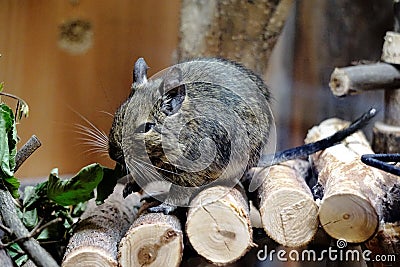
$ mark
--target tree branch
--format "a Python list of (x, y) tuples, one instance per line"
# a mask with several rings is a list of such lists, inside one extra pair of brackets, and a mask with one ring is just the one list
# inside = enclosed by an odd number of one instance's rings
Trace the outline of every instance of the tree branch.
[(0, 188), (0, 211), (5, 225), (10, 228), (17, 239), (21, 239), (18, 243), (27, 254), (32, 261), (39, 267), (52, 267), (59, 266), (57, 263), (45, 249), (41, 247), (37, 240), (31, 237), (29, 237), (30, 233), (25, 227), (22, 222), (19, 218), (11, 194), (6, 190)]
[(396, 89), (400, 87), (400, 71), (393, 65), (385, 63), (375, 63), (377, 64), (359, 65), (340, 68), (336, 68), (332, 74), (329, 85), (334, 95), (339, 96), (343, 96), (362, 93), (363, 91), (385, 89)]
[(39, 139), (34, 135), (21, 147), (21, 148), (17, 153), (15, 161), (16, 161), (16, 165), (14, 169), (14, 172), (16, 172), (19, 168), (32, 153), (38, 149), (41, 145), (41, 143)]
[[(13, 197), (11, 195), (6, 189), (0, 187), (0, 214), (6, 227), (10, 229), (18, 241), (17, 242), (27, 254), (30, 259), (39, 267), (52, 267), (59, 266), (49, 253), (45, 249), (41, 247), (38, 241), (33, 238), (18, 216)], [(15, 172), (22, 164), (41, 144), (39, 140), (36, 136), (32, 136), (24, 146), (17, 152), (16, 159), (16, 166), (14, 169)]]

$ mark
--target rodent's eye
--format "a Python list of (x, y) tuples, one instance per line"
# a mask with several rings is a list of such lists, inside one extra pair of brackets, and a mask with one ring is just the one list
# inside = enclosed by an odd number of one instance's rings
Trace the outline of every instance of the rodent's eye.
[(142, 124), (135, 130), (135, 133), (145, 133), (151, 130), (155, 125), (155, 123), (151, 122), (147, 122)]

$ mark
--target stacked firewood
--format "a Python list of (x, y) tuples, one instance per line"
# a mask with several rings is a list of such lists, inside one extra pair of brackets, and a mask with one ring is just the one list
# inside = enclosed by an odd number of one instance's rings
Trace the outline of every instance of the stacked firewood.
[[(73, 266), (80, 263), (102, 262), (103, 266), (180, 266), (185, 245), (188, 251), (194, 252), (216, 265), (225, 265), (236, 261), (257, 245), (253, 239), (253, 227), (259, 227), (254, 219), (250, 215), (250, 209), (246, 194), (241, 187), (229, 188), (218, 186), (209, 188), (199, 193), (192, 201), (191, 206), (183, 218), (173, 215), (155, 214), (143, 212), (137, 217), (135, 207), (139, 205), (137, 196), (123, 199), (119, 188), (104, 204), (87, 211), (76, 228), (75, 235), (71, 238), (64, 259), (63, 266)], [(313, 155), (310, 162), (299, 160), (294, 160), (263, 169), (253, 168), (250, 174), (262, 179), (262, 183), (257, 192), (256, 210), (261, 219), (261, 226), (269, 238), (286, 247), (303, 247), (313, 240), (320, 227), (333, 239), (343, 239), (351, 243), (363, 243), (375, 235), (384, 212), (383, 208), (387, 195), (383, 187), (393, 187), (399, 178), (361, 163), (361, 155), (373, 153), (363, 133), (356, 132), (341, 143)], [(348, 122), (337, 119), (329, 119), (309, 131), (305, 142), (312, 142), (330, 135), (347, 126)], [(318, 179), (318, 183), (324, 192), (323, 198), (316, 201), (305, 179), (311, 167)], [(214, 195), (222, 195), (216, 200)]]

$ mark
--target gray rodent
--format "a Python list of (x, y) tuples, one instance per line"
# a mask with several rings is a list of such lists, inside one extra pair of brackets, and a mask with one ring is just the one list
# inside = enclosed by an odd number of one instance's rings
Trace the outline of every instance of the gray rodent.
[[(140, 166), (146, 156), (158, 172), (168, 181), (175, 185), (189, 187), (200, 187), (218, 179), (225, 170), (232, 159), (232, 154), (246, 154), (240, 156), (240, 160), (245, 160), (246, 164), (241, 168), (230, 167), (227, 179), (239, 178), (247, 170), (256, 165), (268, 140), (272, 118), (268, 105), (270, 100), (270, 93), (262, 79), (250, 70), (237, 63), (222, 59), (212, 58), (204, 58), (188, 61), (171, 68), (155, 79), (147, 79), (147, 65), (142, 57), (136, 61), (133, 74), (134, 80), (129, 97), (116, 111), (109, 135), (109, 156), (123, 167), (126, 163), (135, 178), (142, 175), (146, 166)], [(170, 161), (171, 155), (177, 157), (182, 156), (194, 165), (199, 164), (197, 171), (185, 170)], [(146, 152), (141, 155), (133, 155), (137, 150), (124, 147), (123, 140), (128, 134), (132, 146), (137, 147), (138, 142), (144, 142)], [(170, 140), (176, 140), (178, 144), (165, 144)], [(170, 147), (168, 151), (169, 155), (164, 154), (166, 145)], [(206, 139), (215, 145), (201, 141)], [(211, 149), (210, 155), (203, 154)], [(247, 140), (242, 141), (244, 132), (245, 136)], [(204, 151), (199, 152), (201, 144)], [(177, 126), (182, 129), (170, 129)], [(206, 168), (199, 168), (205, 164)]]
[[(141, 58), (135, 62), (131, 92), (128, 98), (116, 111), (109, 135), (109, 155), (120, 166), (127, 167), (135, 179), (141, 179), (141, 187), (153, 179), (155, 172), (176, 186), (197, 188), (218, 181), (222, 183), (229, 181), (235, 183), (242, 178), (251, 167), (256, 166), (261, 158), (261, 165), (265, 166), (300, 157), (306, 156), (338, 143), (351, 134), (365, 126), (377, 111), (372, 108), (348, 127), (320, 141), (268, 155), (264, 154), (264, 148), (268, 141), (271, 126), (273, 122), (269, 107), (270, 93), (263, 80), (250, 70), (237, 63), (222, 59), (212, 58), (195, 59), (174, 66), (148, 80), (146, 62)], [(173, 209), (159, 208), (155, 208), (149, 211), (161, 211), (167, 213)], [(149, 171), (149, 166), (154, 168)], [(183, 195), (178, 190), (177, 194)]]

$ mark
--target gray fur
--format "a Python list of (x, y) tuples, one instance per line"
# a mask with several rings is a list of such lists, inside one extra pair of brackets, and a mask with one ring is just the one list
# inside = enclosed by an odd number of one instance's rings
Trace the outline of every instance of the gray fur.
[[(207, 59), (197, 59), (170, 69), (170, 74), (147, 80), (143, 65), (148, 67), (142, 58), (135, 65), (135, 79), (130, 96), (117, 110), (109, 136), (109, 153), (111, 158), (122, 165), (126, 164), (127, 158), (137, 158), (138, 162), (145, 161), (144, 157), (148, 157), (159, 173), (167, 180), (179, 186), (195, 187), (207, 184), (220, 178), (225, 171), (224, 179), (237, 176), (257, 164), (269, 134), (270, 125), (272, 121), (270, 111), (265, 109), (260, 103), (263, 101), (269, 103), (270, 99), (269, 90), (261, 79), (251, 71), (236, 63), (220, 59), (211, 58)], [(170, 162), (171, 158), (183, 156), (196, 171), (188, 171)], [(141, 143), (145, 143), (146, 154), (135, 156), (135, 150)], [(135, 175), (140, 175), (147, 172), (139, 170), (144, 166), (135, 166)], [(133, 136), (127, 141), (129, 146), (123, 144), (123, 136)], [(236, 162), (231, 162), (230, 155), (239, 155)], [(176, 140), (171, 144), (162, 143), (162, 140)], [(244, 167), (236, 171), (235, 166), (240, 166), (245, 161)], [(149, 131), (138, 131), (142, 126)], [(243, 139), (243, 133), (246, 133), (247, 141)], [(202, 153), (199, 152), (201, 147), (205, 148)], [(176, 127), (181, 127), (178, 132)]]

